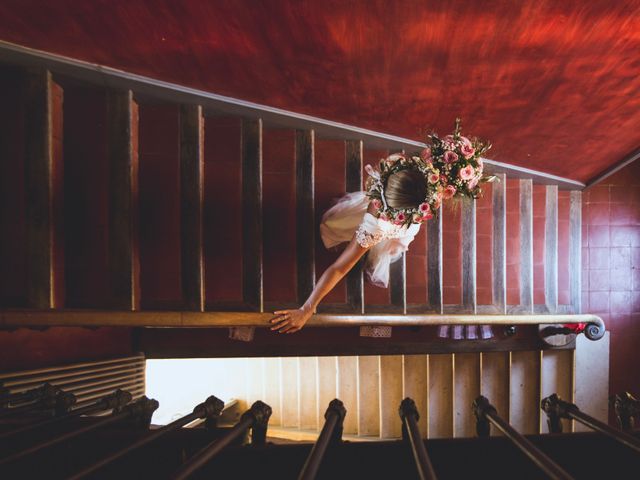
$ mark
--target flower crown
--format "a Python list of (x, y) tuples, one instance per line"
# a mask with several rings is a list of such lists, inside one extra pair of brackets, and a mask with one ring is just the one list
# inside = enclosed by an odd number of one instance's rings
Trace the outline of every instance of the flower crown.
[[(402, 225), (414, 223), (421, 223), (433, 217), (434, 213), (440, 206), (442, 196), (438, 188), (440, 180), (438, 171), (431, 163), (425, 162), (418, 156), (408, 156), (403, 153), (391, 154), (385, 159), (381, 159), (378, 172), (369, 165), (364, 168), (369, 175), (367, 182), (367, 193), (374, 207), (377, 211), (377, 216), (384, 220), (390, 221), (397, 225)], [(394, 208), (388, 205), (385, 196), (384, 191), (387, 180), (390, 176), (404, 170), (417, 170), (424, 175), (426, 186), (426, 194), (424, 200), (417, 207), (409, 208)]]
[[(460, 119), (456, 119), (454, 133), (441, 139), (434, 133), (428, 135), (429, 144), (421, 151), (408, 155), (403, 152), (390, 155), (385, 159), (381, 159), (378, 171), (369, 165), (364, 168), (369, 176), (366, 183), (367, 194), (377, 212), (378, 218), (389, 221), (397, 225), (409, 225), (413, 223), (421, 223), (433, 217), (441, 205), (442, 201), (450, 199), (457, 195), (477, 198), (481, 195), (480, 182), (491, 181), (496, 177), (483, 177), (483, 162), (481, 156), (492, 146), (475, 138), (473, 140), (461, 135)], [(426, 188), (425, 198), (417, 207), (407, 208), (392, 208), (387, 204), (384, 191), (387, 180), (390, 176), (401, 171), (410, 169), (418, 171), (424, 175)]]

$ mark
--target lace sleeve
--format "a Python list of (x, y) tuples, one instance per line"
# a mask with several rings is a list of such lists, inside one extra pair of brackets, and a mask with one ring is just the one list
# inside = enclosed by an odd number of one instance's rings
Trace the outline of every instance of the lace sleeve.
[(378, 226), (376, 218), (369, 214), (365, 214), (362, 222), (358, 227), (355, 233), (356, 240), (361, 247), (366, 248), (372, 247), (378, 243), (383, 239), (383, 233)]

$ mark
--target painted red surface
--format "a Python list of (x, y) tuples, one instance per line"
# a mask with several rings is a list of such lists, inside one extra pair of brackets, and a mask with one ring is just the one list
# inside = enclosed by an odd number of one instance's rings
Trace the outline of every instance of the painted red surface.
[[(316, 140), (315, 147), (315, 203), (317, 224), (318, 226), (324, 212), (334, 204), (337, 199), (344, 195), (346, 191), (345, 178), (345, 149), (344, 142), (332, 140)], [(316, 277), (319, 278), (322, 273), (337, 257), (342, 249), (341, 245), (330, 251), (325, 248), (317, 230), (316, 255)], [(346, 299), (346, 283), (343, 278), (325, 298), (322, 302), (329, 303), (344, 303)]]
[[(264, 242), (263, 248), (264, 260), (263, 268), (264, 278), (264, 302), (295, 303), (297, 299), (296, 264), (296, 246), (295, 159), (295, 132), (291, 130), (265, 130), (263, 138), (263, 196)], [(317, 270), (317, 277), (322, 273)], [(316, 240), (320, 242), (319, 236)]]
[(426, 224), (423, 224), (420, 228), (419, 232), (411, 244), (406, 254), (406, 293), (407, 303), (424, 304), (428, 303), (427, 292), (427, 243)]
[(639, 395), (640, 370), (633, 367), (640, 364), (638, 345), (640, 341), (640, 162), (636, 162), (583, 193), (583, 311), (600, 315), (604, 319), (611, 334), (610, 357), (610, 390), (612, 394), (628, 390)]
[(455, 200), (442, 206), (441, 214), (443, 215), (442, 239), (443, 271), (442, 277), (443, 279), (443, 300), (444, 304), (460, 305), (462, 301), (462, 246), (461, 223), (462, 218), (461, 203)]
[(82, 328), (56, 327), (40, 331), (25, 329), (19, 329), (12, 331), (0, 331), (0, 372), (7, 372), (66, 364), (75, 362), (110, 358), (132, 353), (131, 328), (100, 328), (96, 329)]
[(65, 92), (64, 115), (65, 208), (64, 216), (66, 271), (66, 306), (70, 308), (105, 308), (109, 301), (108, 238), (109, 168), (106, 151), (106, 98), (102, 91), (80, 88), (66, 88)]
[(147, 105), (141, 104), (139, 108), (139, 189), (140, 283), (142, 308), (151, 309), (176, 309), (181, 307), (180, 231), (180, 164), (179, 109), (174, 105)]
[(205, 277), (205, 295), (207, 302), (230, 301), (239, 301), (242, 297), (242, 239), (241, 196), (241, 119), (221, 118), (208, 118), (205, 127), (205, 164), (203, 226)]
[(0, 39), (248, 100), (417, 139), (429, 128), (448, 132), (456, 115), (463, 117), (467, 130), (494, 142), (491, 158), (585, 181), (619, 161), (640, 144), (637, 128), (640, 118), (640, 60), (640, 2), (525, 0), (426, 2), (419, 0), (375, 0), (306, 2), (202, 1), (141, 0), (80, 2), (73, 0), (50, 2), (3, 1), (0, 5)]
[(492, 184), (488, 183), (482, 186), (483, 194), (476, 202), (476, 292), (478, 305), (489, 305), (493, 303), (493, 226), (492, 203)]

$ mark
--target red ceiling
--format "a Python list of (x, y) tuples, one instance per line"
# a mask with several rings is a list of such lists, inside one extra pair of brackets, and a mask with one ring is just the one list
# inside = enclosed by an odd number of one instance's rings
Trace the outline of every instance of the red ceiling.
[(219, 93), (420, 140), (425, 130), (448, 131), (456, 116), (462, 116), (466, 130), (494, 142), (489, 158), (584, 181), (622, 160), (640, 144), (640, 1), (538, 0), (427, 1), (423, 0), (212, 1), (138, 0), (48, 1), (0, 0), (0, 39)]

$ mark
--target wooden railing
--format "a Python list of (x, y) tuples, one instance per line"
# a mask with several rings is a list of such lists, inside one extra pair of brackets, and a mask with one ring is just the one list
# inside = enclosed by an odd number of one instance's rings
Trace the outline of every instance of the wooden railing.
[[(28, 101), (26, 131), (29, 146), (26, 156), (28, 295), (25, 308), (0, 310), (0, 326), (113, 325), (180, 327), (266, 326), (270, 315), (263, 312), (286, 306), (265, 304), (263, 291), (262, 142), (264, 126), (295, 129), (297, 300), (302, 302), (314, 286), (316, 275), (314, 209), (315, 143), (318, 137), (345, 140), (345, 179), (348, 192), (362, 189), (364, 148), (395, 150), (422, 148), (422, 143), (398, 137), (226, 97), (7, 43), (0, 41), (0, 63), (25, 68)], [(348, 274), (345, 304), (323, 305), (308, 326), (350, 326), (367, 324), (420, 325), (455, 324), (537, 324), (590, 323), (589, 338), (598, 338), (605, 330), (601, 319), (593, 315), (581, 316), (581, 195), (582, 183), (486, 159), (487, 171), (499, 177), (493, 188), (492, 305), (477, 304), (476, 252), (476, 201), (462, 201), (462, 292), (460, 305), (443, 304), (443, 214), (427, 224), (428, 244), (426, 253), (426, 304), (407, 303), (406, 257), (391, 265), (390, 306), (370, 307), (365, 300), (362, 264)], [(109, 171), (109, 310), (64, 310), (63, 266), (56, 253), (63, 236), (59, 209), (62, 160), (54, 147), (60, 140), (62, 97), (64, 89), (59, 79), (86, 83), (107, 89), (107, 126)], [(177, 254), (181, 261), (182, 309), (161, 312), (141, 310), (141, 300), (137, 206), (138, 198), (138, 101), (150, 100), (180, 105), (181, 248)], [(231, 304), (204, 297), (203, 204), (204, 126), (208, 116), (221, 114), (242, 117), (242, 216), (252, 220), (242, 222), (242, 299)], [(507, 177), (519, 179), (520, 299), (516, 306), (507, 303), (506, 212)], [(533, 182), (545, 185), (545, 304), (534, 304), (533, 266)], [(569, 305), (558, 305), (558, 189), (570, 189)]]
[[(559, 417), (573, 418), (598, 433), (525, 436), (504, 419), (486, 397), (478, 396), (472, 404), (476, 434), (482, 439), (446, 440), (425, 440), (418, 426), (418, 408), (412, 399), (407, 397), (401, 402), (396, 422), (402, 423), (403, 439), (398, 441), (342, 442), (342, 424), (347, 413), (341, 401), (334, 399), (327, 410), (324, 428), (313, 446), (306, 442), (286, 445), (267, 442), (271, 406), (257, 400), (230, 429), (216, 424), (224, 403), (213, 395), (194, 408), (193, 412), (159, 428), (150, 429), (152, 415), (159, 405), (156, 400), (143, 397), (131, 403), (131, 394), (122, 402), (101, 407), (113, 411), (99, 418), (82, 418), (73, 410), (58, 417), (58, 429), (46, 429), (42, 421), (48, 415), (15, 415), (22, 429), (0, 422), (0, 428), (11, 441), (0, 448), (0, 475), (7, 478), (31, 478), (36, 470), (45, 468), (49, 476), (77, 480), (99, 476), (107, 478), (138, 477), (183, 479), (214, 475), (226, 478), (251, 478), (257, 472), (269, 478), (296, 478), (311, 480), (321, 475), (333, 478), (338, 474), (351, 478), (351, 471), (367, 472), (371, 463), (385, 470), (377, 472), (388, 478), (388, 469), (403, 478), (417, 475), (420, 479), (463, 478), (471, 475), (509, 477), (520, 475), (535, 477), (542, 471), (549, 478), (561, 480), (590, 477), (601, 478), (603, 470), (617, 479), (621, 472), (628, 474), (637, 463), (640, 450), (639, 432), (625, 432), (601, 423), (571, 403), (564, 402), (554, 394), (542, 402), (541, 408), (550, 415), (550, 422), (559, 427)], [(207, 428), (185, 428), (197, 418), (213, 420)], [(584, 462), (585, 451), (598, 456), (595, 462)], [(501, 432), (501, 436), (489, 438), (492, 427)], [(67, 445), (68, 454), (60, 453), (62, 444)], [(513, 455), (515, 446), (523, 455)]]

